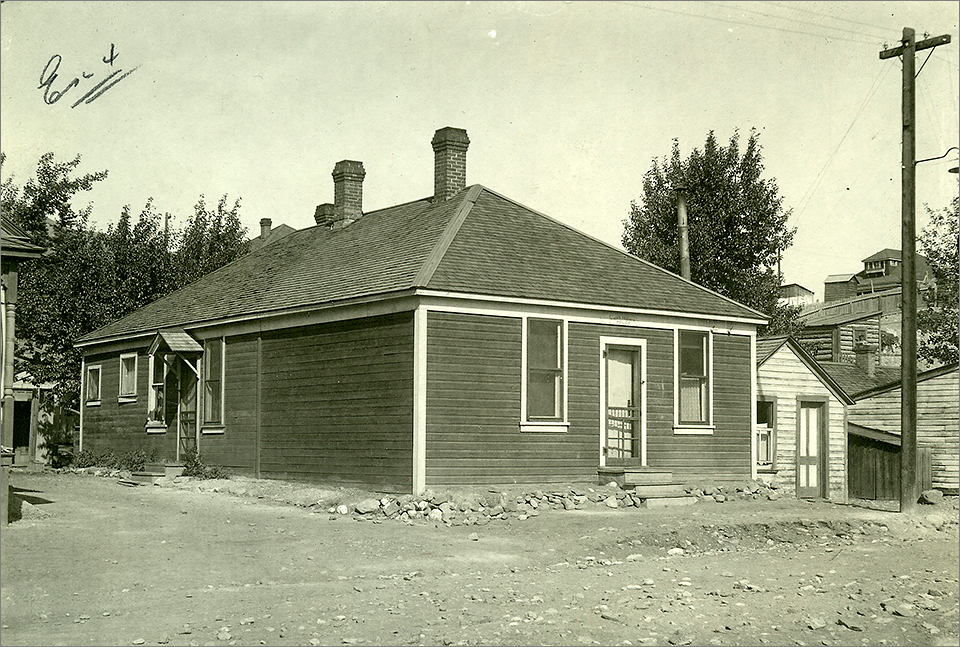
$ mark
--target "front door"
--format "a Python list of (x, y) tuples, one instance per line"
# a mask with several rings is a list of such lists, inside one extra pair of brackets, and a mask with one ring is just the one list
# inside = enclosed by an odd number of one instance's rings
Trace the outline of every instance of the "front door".
[(639, 349), (607, 346), (604, 353), (605, 387), (605, 407), (604, 452), (606, 465), (640, 465), (643, 461), (645, 440), (642, 432), (641, 354)]
[(826, 422), (824, 413), (825, 403), (801, 401), (798, 406), (797, 482), (797, 498), (827, 497), (827, 475), (825, 466), (826, 450)]
[(179, 404), (177, 424), (178, 428), (178, 460), (183, 461), (185, 456), (195, 453), (197, 449), (197, 377), (189, 365), (181, 358), (180, 363)]

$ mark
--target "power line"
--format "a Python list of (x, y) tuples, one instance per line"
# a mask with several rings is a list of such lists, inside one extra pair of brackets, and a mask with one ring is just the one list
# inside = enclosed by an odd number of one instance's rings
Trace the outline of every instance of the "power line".
[(832, 162), (846, 138), (849, 134), (868, 103), (879, 88), (883, 79), (889, 72), (891, 66), (885, 66), (878, 73), (871, 88), (861, 104), (849, 126), (820, 171), (803, 196), (798, 204), (798, 210), (794, 224), (795, 225), (799, 222), (800, 218), (810, 203), (815, 192), (823, 178), (827, 169)]
[(840, 21), (867, 27), (881, 31), (887, 34), (889, 30), (879, 25), (856, 20), (839, 17), (807, 9), (801, 8), (797, 2), (791, 2), (787, 4), (767, 1), (762, 1), (759, 3), (774, 6), (780, 8), (809, 14), (835, 21)]
[(879, 39), (869, 40), (858, 40), (819, 33), (815, 33), (770, 26), (713, 16), (692, 13), (665, 8), (661, 5), (667, 3), (645, 4), (626, 2), (618, 2), (631, 7), (680, 15), (688, 17), (712, 20), (726, 23), (752, 27), (760, 29), (767, 29), (785, 33), (789, 33), (816, 37), (861, 44), (876, 45)]
[[(793, 18), (745, 8), (741, 6), (718, 2), (710, 2), (705, 3), (715, 6), (742, 12), (754, 14), (779, 20), (783, 20), (797, 23), (822, 29), (829, 29), (862, 36), (873, 37), (871, 34), (864, 34), (860, 31), (856, 31), (840, 27)], [(878, 35), (878, 39), (883, 38)]]

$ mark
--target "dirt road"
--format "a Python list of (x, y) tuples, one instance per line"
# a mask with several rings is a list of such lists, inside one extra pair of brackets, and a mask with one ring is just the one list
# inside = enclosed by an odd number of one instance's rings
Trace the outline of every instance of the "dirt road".
[(405, 522), (329, 513), (327, 506), (290, 505), (272, 499), (311, 501), (318, 492), (285, 484), (233, 487), (243, 495), (199, 491), (197, 481), (178, 488), (124, 487), (116, 479), (79, 475), (18, 473), (10, 480), (24, 499), (23, 518), (4, 528), (0, 540), (0, 641), (4, 645), (451, 645), (666, 645), (958, 645), (958, 508), (954, 498), (907, 518), (896, 513), (786, 499), (731, 502), (659, 509), (610, 509), (601, 505), (575, 510), (542, 510), (535, 516), (456, 526), (425, 520)]

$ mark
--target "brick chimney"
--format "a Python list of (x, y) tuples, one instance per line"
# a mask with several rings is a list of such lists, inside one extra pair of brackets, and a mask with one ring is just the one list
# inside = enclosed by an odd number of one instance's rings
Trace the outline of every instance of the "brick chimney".
[(855, 346), (856, 360), (858, 366), (862, 370), (870, 377), (874, 377), (876, 373), (877, 355), (878, 348), (876, 344), (859, 343)]
[(362, 183), (365, 176), (365, 172), (361, 161), (343, 160), (336, 164), (332, 173), (334, 184), (334, 209), (333, 220), (329, 223), (332, 228), (339, 228), (346, 226), (362, 217)]
[(262, 218), (260, 221), (260, 226), (261, 230), (260, 237), (262, 240), (266, 240), (269, 236), (271, 231), (272, 224), (272, 220), (269, 218)]
[(465, 129), (446, 127), (436, 131), (431, 143), (435, 154), (435, 178), (434, 183), (435, 189), (434, 198), (435, 202), (441, 202), (449, 199), (466, 187), (466, 152), (470, 142)]
[(315, 214), (315, 220), (317, 225), (326, 225), (334, 223), (334, 205), (331, 203), (324, 203), (316, 207)]

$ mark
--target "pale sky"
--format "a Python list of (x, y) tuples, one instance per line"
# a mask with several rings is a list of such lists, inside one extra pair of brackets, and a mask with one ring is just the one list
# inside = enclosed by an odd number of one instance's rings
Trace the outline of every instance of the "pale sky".
[[(297, 228), (312, 227), (315, 205), (333, 200), (332, 168), (339, 159), (359, 159), (365, 166), (364, 209), (369, 211), (433, 194), (432, 134), (445, 125), (468, 130), (467, 183), (479, 183), (618, 247), (631, 200), (641, 200), (643, 174), (679, 140), (684, 157), (713, 130), (724, 144), (736, 128), (745, 142), (751, 128), (760, 130), (767, 178), (776, 178), (798, 235), (783, 259), (784, 283), (799, 283), (821, 295), (826, 275), (860, 270), (862, 259), (885, 247), (900, 248), (901, 63), (898, 59), (879, 60), (880, 50), (898, 45), (904, 26), (915, 29), (918, 39), (949, 33), (952, 43), (936, 48), (917, 78), (917, 159), (935, 157), (958, 145), (958, 2), (17, 2), (0, 6), (0, 144), (7, 157), (2, 174), (24, 184), (42, 153), (53, 150), (61, 161), (82, 154), (81, 172), (108, 169), (109, 177), (80, 199), (78, 207), (93, 202), (93, 221), (104, 230), (128, 203), (136, 215), (149, 197), (181, 226), (201, 193), (212, 203), (223, 194), (242, 198), (242, 222), (255, 237), (262, 217)], [(923, 204), (943, 208), (958, 191), (956, 149), (944, 159), (917, 166), (918, 231), (926, 222)], [(930, 50), (917, 54), (918, 70)]]

